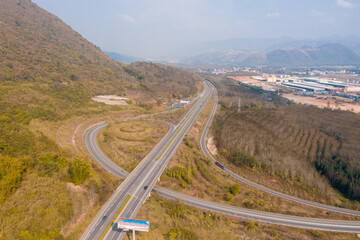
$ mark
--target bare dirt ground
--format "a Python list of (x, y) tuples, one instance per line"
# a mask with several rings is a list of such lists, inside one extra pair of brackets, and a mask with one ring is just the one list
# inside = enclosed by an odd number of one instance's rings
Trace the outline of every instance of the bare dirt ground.
[(100, 95), (92, 98), (92, 100), (96, 101), (97, 102), (102, 102), (108, 105), (127, 105), (129, 104), (125, 101), (128, 100), (129, 100), (129, 98), (121, 97), (113, 95)]
[(216, 144), (215, 143), (213, 137), (210, 136), (207, 141), (207, 147), (212, 155), (216, 156), (217, 152)]
[(356, 113), (360, 113), (360, 104), (352, 103), (336, 103), (334, 99), (318, 99), (311, 97), (294, 95), (292, 94), (283, 94), (282, 96), (297, 103), (313, 105), (318, 107), (320, 108), (324, 108), (329, 107), (333, 109), (340, 109), (346, 111), (351, 111)]

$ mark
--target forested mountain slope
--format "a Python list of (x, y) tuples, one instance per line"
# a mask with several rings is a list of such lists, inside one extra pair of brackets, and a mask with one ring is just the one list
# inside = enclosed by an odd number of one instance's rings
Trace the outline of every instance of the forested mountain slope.
[[(312, 200), (320, 201), (321, 198), (326, 200), (328, 204), (347, 204), (338, 202), (337, 197), (333, 194), (334, 198), (327, 196), (331, 185), (349, 199), (358, 201), (360, 197), (360, 167), (359, 163), (360, 155), (360, 115), (350, 112), (338, 110), (324, 109), (296, 104), (290, 104), (286, 99), (282, 99), (274, 93), (265, 91), (257, 88), (244, 85), (240, 85), (232, 80), (228, 79), (217, 82), (221, 107), (215, 119), (213, 130), (219, 152), (230, 162), (235, 166), (252, 169), (255, 175), (259, 172), (278, 177), (291, 184), (291, 188), (280, 190), (288, 193), (298, 185), (302, 188), (292, 194)], [(313, 193), (306, 195), (299, 192), (305, 190), (309, 192), (315, 190), (325, 196), (322, 196)], [(240, 96), (242, 107), (241, 113), (237, 113), (237, 102)], [(276, 186), (276, 184), (263, 182), (269, 185)], [(357, 204), (354, 202), (353, 207)], [(320, 175), (324, 175), (326, 179)]]

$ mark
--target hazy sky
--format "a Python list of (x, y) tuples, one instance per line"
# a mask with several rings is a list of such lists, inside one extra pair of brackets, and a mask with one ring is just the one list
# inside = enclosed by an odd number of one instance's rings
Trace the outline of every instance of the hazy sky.
[(38, 5), (56, 15), (89, 40), (104, 50), (114, 51), (124, 54), (142, 57), (152, 57), (165, 56), (186, 45), (195, 42), (218, 40), (233, 38), (264, 37), (276, 37), (287, 36), (299, 39), (324, 37), (332, 35), (355, 35), (360, 36), (360, 0), (175, 0), (32, 0)]

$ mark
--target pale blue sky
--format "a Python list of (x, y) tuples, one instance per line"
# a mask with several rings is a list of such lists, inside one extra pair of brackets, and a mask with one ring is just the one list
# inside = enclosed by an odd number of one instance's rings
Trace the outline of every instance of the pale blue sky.
[(360, 36), (360, 0), (33, 0), (36, 4), (61, 18), (65, 22), (89, 40), (103, 49), (140, 57), (154, 57), (171, 55), (184, 46), (196, 42), (218, 40), (233, 38), (264, 37), (276, 37), (287, 36), (299, 39), (326, 37), (332, 35), (355, 35)]

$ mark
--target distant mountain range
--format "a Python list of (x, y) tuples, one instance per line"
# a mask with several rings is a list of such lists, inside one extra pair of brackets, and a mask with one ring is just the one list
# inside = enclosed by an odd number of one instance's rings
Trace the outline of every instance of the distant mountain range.
[(339, 36), (335, 35), (324, 38), (312, 39), (306, 39), (298, 40), (294, 38), (289, 37), (269, 38), (247, 38), (231, 39), (216, 41), (201, 42), (199, 43), (193, 44), (185, 49), (183, 51), (189, 54), (197, 55), (204, 52), (220, 50), (227, 50), (234, 49), (232, 50), (251, 51), (269, 51), (284, 48), (295, 47), (299, 48), (303, 46), (307, 46), (318, 47), (324, 44), (331, 43), (337, 43), (349, 48), (360, 54), (360, 37), (352, 35), (346, 36)]
[(298, 48), (292, 48), (280, 49), (269, 52), (266, 55), (266, 60), (262, 63), (270, 66), (279, 65), (285, 66), (287, 65), (291, 66), (308, 65), (355, 65), (360, 64), (360, 56), (358, 55), (352, 50), (340, 44), (336, 43), (328, 43), (322, 45), (318, 47), (305, 46)]
[[(171, 64), (176, 63), (182, 66), (186, 65), (201, 66), (217, 66), (221, 65), (232, 66), (306, 66), (333, 65), (360, 65), (360, 38), (352, 35), (343, 37), (337, 36), (332, 36), (324, 38), (299, 40), (290, 37), (270, 38), (254, 38), (232, 39), (217, 41), (202, 42), (190, 45), (183, 49), (183, 54), (191, 57), (182, 57), (175, 62), (174, 59), (167, 61)], [(108, 56), (117, 61), (125, 63), (130, 63), (144, 60), (142, 59), (113, 52), (105, 52)], [(159, 59), (154, 61), (162, 62), (166, 61), (166, 59)]]
[(128, 64), (135, 62), (142, 61), (142, 59), (130, 56), (117, 53), (116, 52), (112, 52), (104, 51), (104, 53), (114, 60), (120, 62)]
[(228, 50), (212, 50), (195, 56), (182, 59), (180, 62), (186, 65), (205, 65), (209, 66), (214, 65), (225, 65), (248, 66), (257, 66), (261, 65), (268, 66), (308, 66), (331, 65), (360, 65), (360, 56), (355, 49), (359, 47), (360, 44), (353, 44), (351, 48), (338, 43), (329, 43), (317, 44), (313, 43), (308, 45), (294, 46), (300, 44), (297, 41), (296, 44), (284, 43), (282, 44), (278, 43), (278, 45), (286, 46), (282, 48), (267, 47), (268, 50), (236, 50), (232, 49)]

